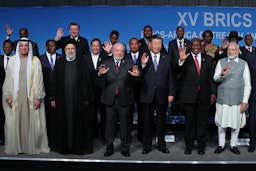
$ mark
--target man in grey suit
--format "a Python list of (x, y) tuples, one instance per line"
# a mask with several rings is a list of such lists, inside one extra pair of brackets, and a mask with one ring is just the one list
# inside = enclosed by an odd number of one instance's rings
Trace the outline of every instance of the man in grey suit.
[(131, 142), (131, 133), (130, 131), (132, 126), (131, 121), (132, 117), (130, 112), (131, 108), (130, 106), (134, 103), (134, 98), (133, 81), (139, 80), (140, 73), (137, 66), (134, 65), (133, 61), (129, 58), (124, 58), (125, 52), (125, 47), (122, 43), (118, 42), (112, 46), (111, 52), (113, 57), (106, 58), (103, 64), (99, 66), (99, 74), (104, 80), (104, 88), (103, 88), (100, 101), (105, 105), (106, 112), (105, 133), (105, 137), (107, 145), (106, 151), (103, 156), (111, 156), (114, 152), (114, 146), (113, 144), (115, 136), (115, 127), (118, 118), (120, 122), (121, 151), (122, 155), (126, 157), (130, 156), (129, 150)]

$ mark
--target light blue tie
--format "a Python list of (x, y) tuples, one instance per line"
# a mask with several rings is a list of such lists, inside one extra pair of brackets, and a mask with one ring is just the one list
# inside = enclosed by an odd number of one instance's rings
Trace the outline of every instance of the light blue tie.
[(158, 56), (154, 55), (154, 59), (153, 62), (155, 71), (157, 71), (157, 65), (158, 67), (157, 62), (157, 57)]
[(54, 66), (52, 54), (50, 56), (50, 62), (51, 68), (53, 71), (54, 67)]

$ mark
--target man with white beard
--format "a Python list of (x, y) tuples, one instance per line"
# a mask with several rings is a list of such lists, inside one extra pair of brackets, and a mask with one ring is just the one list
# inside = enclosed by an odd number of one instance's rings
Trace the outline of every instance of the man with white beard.
[(225, 150), (225, 143), (226, 129), (231, 127), (230, 151), (236, 154), (240, 154), (240, 152), (236, 146), (240, 128), (243, 128), (246, 123), (246, 119), (245, 112), (247, 108), (247, 105), (251, 90), (251, 85), (250, 74), (248, 65), (246, 61), (238, 57), (239, 51), (240, 53), (239, 46), (234, 42), (230, 42), (227, 49), (227, 57), (219, 60), (216, 66), (214, 77), (215, 82), (219, 83), (217, 94), (216, 109), (215, 119), (215, 123), (218, 127), (218, 143), (219, 145), (215, 151), (216, 154), (220, 153)]
[(76, 44), (75, 40), (70, 38), (65, 43), (64, 49), (65, 51), (65, 57), (57, 59), (54, 69), (51, 96), (51, 107), (56, 108), (56, 112), (53, 119), (53, 128), (55, 131), (55, 138), (53, 143), (55, 147), (53, 149), (62, 154), (67, 154), (72, 153), (81, 155), (91, 153), (93, 152), (93, 140), (92, 136), (93, 124), (93, 114), (91, 102), (94, 100), (94, 96), (91, 85), (89, 73), (85, 61), (85, 59), (76, 55)]

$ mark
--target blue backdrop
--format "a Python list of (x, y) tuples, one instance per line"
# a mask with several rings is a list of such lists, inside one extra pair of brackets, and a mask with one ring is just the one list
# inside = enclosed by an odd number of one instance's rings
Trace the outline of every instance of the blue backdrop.
[[(178, 25), (182, 25), (185, 29), (185, 37), (189, 39), (201, 36), (202, 31), (209, 29), (214, 32), (214, 43), (221, 45), (221, 39), (225, 38), (231, 30), (235, 30), (239, 32), (239, 35), (243, 37), (247, 33), (251, 33), (254, 39), (256, 37), (255, 16), (256, 8), (226, 7), (204, 7), (164, 6), (128, 6), (124, 7), (96, 6), (92, 6), (88, 7), (43, 7), (21, 8), (1, 8), (0, 11), (0, 29), (1, 27), (0, 36), (4, 41), (6, 34), (5, 29), (5, 25), (8, 24), (15, 30), (10, 40), (16, 40), (19, 36), (19, 28), (23, 27), (27, 27), (29, 31), (29, 39), (38, 42), (40, 54), (45, 53), (45, 41), (48, 39), (54, 39), (58, 27), (63, 27), (65, 36), (68, 34), (68, 27), (70, 22), (74, 21), (79, 23), (81, 27), (80, 35), (88, 39), (89, 43), (95, 36), (103, 42), (109, 40), (109, 33), (113, 30), (118, 30), (120, 34), (119, 40), (128, 46), (128, 42), (131, 37), (141, 38), (143, 35), (143, 27), (146, 25), (150, 25), (153, 27), (154, 33), (159, 33), (164, 39), (164, 44), (167, 48), (169, 41), (175, 38), (175, 30)], [(243, 45), (244, 41), (240, 41), (239, 44)]]

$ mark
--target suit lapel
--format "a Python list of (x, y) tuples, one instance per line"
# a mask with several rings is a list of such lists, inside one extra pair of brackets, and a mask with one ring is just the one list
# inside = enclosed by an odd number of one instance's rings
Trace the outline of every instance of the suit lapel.
[(201, 71), (203, 71), (205, 67), (203, 66), (205, 66), (205, 62), (206, 60), (205, 56), (201, 54), (201, 63), (200, 74), (204, 72)]
[[(194, 68), (192, 69), (195, 74), (199, 76), (197, 70), (195, 62), (193, 57), (192, 54), (188, 57), (189, 62), (188, 60), (188, 62), (192, 64), (190, 65)], [(201, 71), (200, 70), (200, 72), (201, 72)]]
[(157, 69), (157, 72), (161, 70), (161, 68), (163, 68), (165, 61), (164, 63), (165, 57), (165, 55), (160, 54), (160, 57)]

